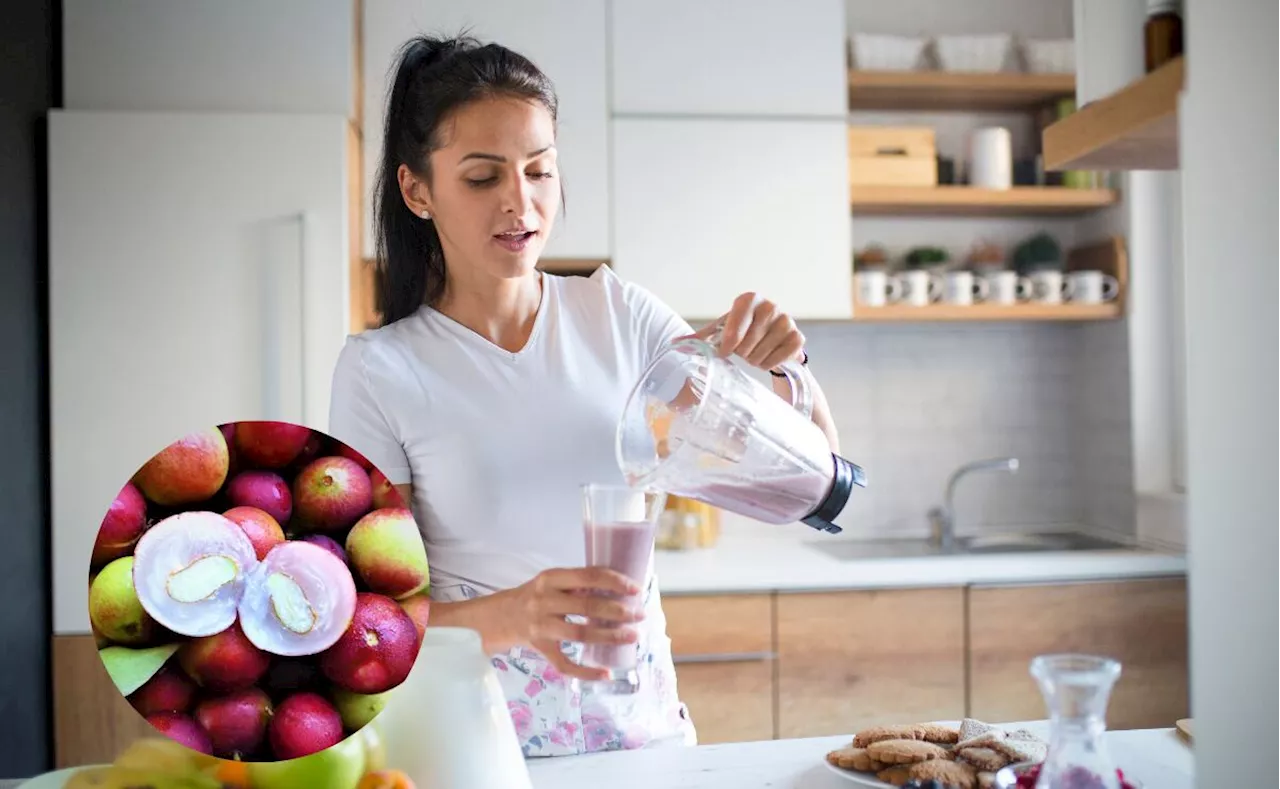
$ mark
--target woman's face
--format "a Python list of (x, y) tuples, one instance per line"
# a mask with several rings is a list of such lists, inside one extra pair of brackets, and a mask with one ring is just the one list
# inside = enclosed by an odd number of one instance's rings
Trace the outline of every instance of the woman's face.
[(451, 269), (463, 266), (499, 279), (525, 275), (535, 267), (555, 220), (560, 192), (554, 145), (554, 126), (550, 115), (540, 103), (509, 98), (495, 98), (473, 102), (452, 114), (440, 130), (442, 147), (430, 153), (431, 181), (430, 189), (402, 166), (400, 174), (402, 190), (408, 203), (420, 217), (423, 209), (430, 211)]

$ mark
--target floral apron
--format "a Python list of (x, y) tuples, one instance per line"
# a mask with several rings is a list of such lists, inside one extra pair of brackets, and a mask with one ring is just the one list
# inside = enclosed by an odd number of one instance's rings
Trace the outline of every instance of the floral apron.
[[(635, 694), (617, 695), (595, 692), (555, 669), (538, 650), (520, 646), (490, 658), (505, 695), (518, 738), (525, 758), (569, 755), (593, 752), (696, 744), (696, 733), (687, 707), (679, 700), (671, 648), (655, 576), (651, 574), (644, 596), (645, 619), (637, 625), (640, 635), (635, 645), (640, 688)], [(474, 588), (447, 586), (434, 589), (432, 596), (447, 602), (474, 596)], [(584, 645), (566, 642), (562, 646), (570, 662), (580, 662)]]

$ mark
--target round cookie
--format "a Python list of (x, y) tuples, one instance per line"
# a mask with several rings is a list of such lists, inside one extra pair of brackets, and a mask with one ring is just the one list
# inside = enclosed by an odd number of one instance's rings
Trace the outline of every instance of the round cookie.
[(970, 765), (962, 762), (939, 760), (932, 760), (911, 765), (909, 769), (909, 778), (923, 781), (936, 780), (950, 788), (961, 789), (978, 789), (977, 770)]
[(922, 727), (914, 725), (887, 725), (868, 728), (857, 733), (853, 740), (853, 746), (864, 748), (876, 742), (887, 740), (922, 740), (924, 734)]
[(873, 759), (864, 749), (851, 746), (845, 747), (828, 753), (827, 760), (842, 769), (866, 772), (874, 772), (884, 769), (885, 765)]
[(908, 765), (895, 765), (878, 772), (876, 775), (877, 779), (893, 786), (903, 786), (910, 778), (910, 771)]
[(880, 741), (868, 746), (867, 751), (873, 759), (888, 764), (907, 764), (932, 760), (940, 760), (949, 759), (950, 752), (939, 745), (918, 740), (897, 739)]
[(984, 771), (997, 771), (1007, 765), (1010, 761), (1005, 754), (991, 748), (983, 747), (970, 747), (958, 752), (959, 759), (967, 762)]
[(917, 729), (921, 735), (918, 739), (939, 744), (956, 744), (959, 740), (959, 729), (938, 724), (917, 724)]

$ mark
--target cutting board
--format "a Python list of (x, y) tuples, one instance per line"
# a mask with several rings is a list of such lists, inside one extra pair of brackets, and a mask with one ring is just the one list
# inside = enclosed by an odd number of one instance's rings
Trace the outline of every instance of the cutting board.
[(1193, 741), (1193, 719), (1181, 719), (1176, 722), (1175, 727), (1182, 738), (1190, 746)]

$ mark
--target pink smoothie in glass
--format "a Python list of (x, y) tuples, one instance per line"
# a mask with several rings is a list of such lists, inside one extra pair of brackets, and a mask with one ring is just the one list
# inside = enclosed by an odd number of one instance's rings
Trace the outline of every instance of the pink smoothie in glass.
[[(587, 566), (605, 566), (626, 576), (639, 585), (644, 585), (655, 538), (655, 524), (649, 521), (622, 523), (588, 523), (585, 527)], [(634, 665), (635, 645), (613, 645), (587, 642), (584, 646), (583, 665), (613, 668), (628, 668)], [(612, 626), (611, 622), (597, 622), (602, 626)]]

